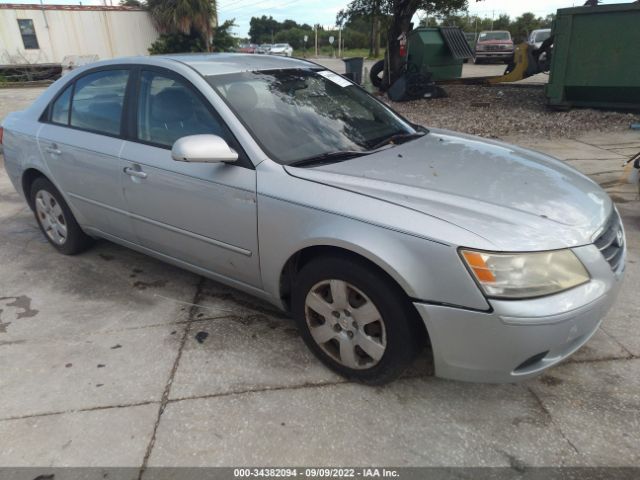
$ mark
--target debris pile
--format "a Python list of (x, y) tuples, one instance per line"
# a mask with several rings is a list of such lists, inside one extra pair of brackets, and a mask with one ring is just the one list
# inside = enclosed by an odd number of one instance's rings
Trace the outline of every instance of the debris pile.
[(552, 111), (547, 106), (543, 87), (533, 86), (479, 86), (447, 85), (448, 98), (421, 100), (401, 103), (389, 102), (392, 107), (411, 121), (428, 126), (459, 131), (490, 138), (517, 137), (540, 138), (553, 138), (558, 137), (571, 138), (587, 132), (628, 130), (631, 124), (640, 122), (640, 113), (619, 112), (588, 109), (575, 109), (568, 111)]

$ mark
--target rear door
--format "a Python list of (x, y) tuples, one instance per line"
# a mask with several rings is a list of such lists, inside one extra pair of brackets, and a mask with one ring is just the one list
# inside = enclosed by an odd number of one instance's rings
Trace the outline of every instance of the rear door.
[[(121, 155), (127, 169), (123, 174), (123, 190), (137, 237), (140, 244), (155, 251), (230, 279), (254, 286), (260, 286), (257, 234), (256, 171), (227, 128), (204, 96), (185, 78), (169, 70), (142, 66), (130, 104), (131, 139), (124, 144)], [(206, 133), (220, 135), (240, 154), (240, 160), (234, 164), (216, 164), (175, 162), (171, 157), (171, 147), (177, 139), (185, 136)]]
[(76, 79), (54, 99), (44, 116), (45, 122), (38, 136), (40, 150), (57, 186), (61, 189), (72, 207), (80, 224), (87, 229), (93, 229), (132, 242), (135, 238), (122, 191), (122, 173), (125, 163), (118, 157), (123, 146), (124, 108), (130, 74), (129, 67), (111, 67), (87, 72)]

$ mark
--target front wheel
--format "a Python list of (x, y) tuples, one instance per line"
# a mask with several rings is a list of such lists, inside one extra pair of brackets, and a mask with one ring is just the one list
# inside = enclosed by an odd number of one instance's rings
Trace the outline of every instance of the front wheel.
[(325, 257), (311, 261), (302, 268), (298, 275), (293, 289), (292, 306), (293, 314), (305, 343), (324, 364), (347, 378), (370, 384), (382, 384), (396, 379), (414, 360), (423, 344), (423, 338), (417, 330), (417, 314), (403, 292), (381, 272), (361, 261), (345, 257)]

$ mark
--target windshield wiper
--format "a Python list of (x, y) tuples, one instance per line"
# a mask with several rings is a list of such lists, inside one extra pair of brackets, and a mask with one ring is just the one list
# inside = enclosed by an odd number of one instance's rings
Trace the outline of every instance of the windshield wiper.
[(404, 143), (411, 140), (425, 136), (427, 132), (423, 131), (419, 131), (414, 133), (400, 133), (392, 135), (388, 137), (371, 147), (371, 150), (376, 150), (386, 145), (391, 144), (397, 144)]
[(334, 152), (330, 152), (314, 156), (298, 160), (288, 164), (290, 166), (298, 167), (319, 165), (337, 162), (367, 155), (374, 153), (369, 151), (336, 151)]

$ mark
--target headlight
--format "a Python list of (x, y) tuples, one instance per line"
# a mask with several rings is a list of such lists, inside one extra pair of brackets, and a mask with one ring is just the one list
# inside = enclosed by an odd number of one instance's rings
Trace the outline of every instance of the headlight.
[(460, 253), (464, 261), (487, 296), (502, 298), (531, 298), (560, 292), (588, 282), (590, 278), (584, 266), (570, 249), (544, 252), (526, 253), (494, 253), (461, 249)]

